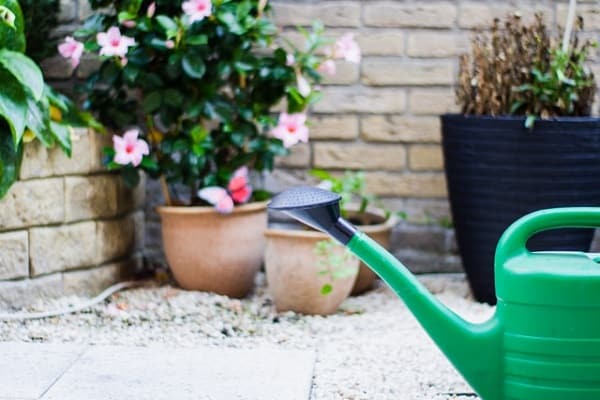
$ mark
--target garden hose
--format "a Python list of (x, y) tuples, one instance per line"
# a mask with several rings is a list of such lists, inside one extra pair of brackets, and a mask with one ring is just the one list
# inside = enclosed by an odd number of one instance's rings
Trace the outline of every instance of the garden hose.
[(78, 312), (91, 307), (103, 301), (115, 293), (122, 290), (141, 286), (148, 281), (125, 281), (112, 285), (95, 297), (84, 302), (84, 303), (56, 310), (43, 312), (24, 312), (0, 314), (0, 321), (5, 321), (28, 320), (52, 317)]

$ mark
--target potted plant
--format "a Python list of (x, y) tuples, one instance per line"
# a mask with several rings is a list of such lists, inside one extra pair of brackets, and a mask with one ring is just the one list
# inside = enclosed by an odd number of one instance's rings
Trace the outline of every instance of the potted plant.
[[(166, 205), (157, 209), (161, 217), (163, 240), (167, 261), (176, 280), (183, 288), (211, 291), (241, 298), (252, 288), (254, 275), (262, 263), (264, 248), (263, 232), (267, 225), (266, 202), (268, 194), (254, 186), (256, 175), (273, 168), (274, 157), (286, 155), (290, 146), (308, 140), (305, 109), (320, 98), (320, 91), (314, 86), (321, 81), (321, 72), (332, 72), (333, 59), (347, 54), (338, 52), (323, 56), (316, 53), (325, 42), (322, 25), (315, 24), (312, 31), (304, 31), (308, 44), (302, 51), (277, 44), (278, 32), (270, 17), (270, 5), (264, 0), (113, 1), (90, 0), (95, 12), (69, 40), (85, 42), (85, 48), (100, 55), (103, 61), (98, 71), (90, 76), (84, 88), (87, 108), (97, 112), (101, 120), (114, 129), (127, 131), (123, 136), (114, 135), (114, 148), (106, 150), (109, 168), (120, 170), (125, 181), (132, 185), (138, 183), (140, 170), (161, 181)], [(285, 99), (286, 111), (274, 118), (271, 110)]]
[[(319, 186), (340, 195), (342, 199), (340, 203), (342, 216), (371, 237), (384, 247), (389, 249), (392, 230), (397, 221), (397, 217), (404, 218), (404, 213), (392, 213), (385, 208), (381, 200), (367, 191), (364, 172), (356, 172), (346, 171), (342, 176), (336, 176), (326, 171), (314, 169), (311, 174), (321, 180)], [(367, 266), (361, 262), (357, 277), (351, 295), (359, 295), (371, 289), (378, 276)]]
[[(457, 97), (462, 114), (442, 116), (443, 149), (452, 215), (462, 261), (476, 299), (494, 304), (496, 300), (494, 288), (494, 257), (495, 247), (502, 233), (514, 220), (534, 210), (559, 206), (596, 205), (600, 202), (600, 190), (595, 180), (600, 173), (600, 119), (590, 116), (596, 88), (593, 74), (586, 66), (586, 60), (594, 43), (578, 41), (577, 32), (571, 33), (572, 24), (567, 24), (562, 41), (553, 38), (541, 15), (537, 15), (531, 26), (525, 24), (517, 14), (508, 17), (503, 25), (495, 19), (490, 34), (478, 34), (473, 40), (471, 54), (461, 56)], [(594, 233), (590, 229), (537, 234), (529, 243), (529, 248), (535, 250), (588, 250)]]
[[(360, 294), (371, 288), (376, 278), (375, 274), (339, 245), (334, 242), (325, 234), (294, 223), (272, 226), (266, 231), (267, 243), (265, 266), (269, 287), (277, 309), (282, 311), (291, 310), (307, 314), (318, 314), (325, 315), (334, 313), (349, 294)], [(312, 174), (321, 180), (320, 187), (340, 194), (342, 198), (341, 203), (341, 212), (344, 217), (357, 225), (384, 246), (389, 246), (391, 231), (395, 223), (395, 217), (381, 207), (369, 207), (370, 203), (380, 205), (375, 197), (366, 193), (364, 176), (363, 172), (346, 172), (342, 177), (337, 177), (325, 171), (313, 169)]]
[(23, 154), (23, 145), (36, 139), (48, 148), (58, 144), (66, 154), (71, 155), (71, 126), (91, 126), (102, 129), (89, 114), (79, 112), (71, 101), (45, 84), (42, 73), (37, 64), (24, 53), (26, 43), (24, 29), (24, 19), (19, 3), (15, 0), (0, 0), (0, 198), (2, 198), (17, 179)]

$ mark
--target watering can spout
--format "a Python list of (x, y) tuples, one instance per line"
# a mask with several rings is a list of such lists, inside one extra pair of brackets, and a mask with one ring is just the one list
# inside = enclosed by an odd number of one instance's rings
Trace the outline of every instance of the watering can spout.
[(359, 231), (340, 217), (339, 204), (340, 196), (324, 190), (308, 187), (300, 187), (288, 190), (274, 197), (269, 205), (270, 209), (282, 211), (297, 219), (329, 234), (346, 246), (380, 276), (397, 294), (405, 303), (425, 330), (456, 368), (481, 397), (487, 400), (495, 400), (503, 378), (498, 373), (501, 362), (501, 333), (499, 321), (496, 317), (482, 324), (473, 324), (465, 321), (441, 303), (412, 275), (404, 265), (371, 238)]

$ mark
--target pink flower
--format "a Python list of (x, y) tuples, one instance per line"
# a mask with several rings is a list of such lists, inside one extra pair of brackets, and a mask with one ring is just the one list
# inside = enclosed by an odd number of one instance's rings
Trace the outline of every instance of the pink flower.
[(228, 190), (232, 198), (236, 203), (240, 204), (244, 203), (248, 201), (252, 194), (252, 188), (249, 183), (248, 178), (248, 169), (245, 165), (235, 171), (228, 185)]
[(190, 24), (201, 20), (208, 16), (212, 13), (212, 0), (187, 0), (182, 5), (183, 10), (190, 18)]
[(84, 44), (74, 39), (70, 36), (67, 36), (64, 43), (60, 44), (58, 48), (59, 53), (64, 57), (71, 60), (71, 64), (74, 69), (79, 65), (81, 57), (83, 53), (84, 49)]
[(347, 33), (337, 40), (334, 46), (333, 54), (334, 58), (342, 58), (349, 62), (356, 63), (360, 63), (361, 59), (361, 52), (360, 48), (354, 39), (354, 35), (351, 33)]
[(271, 136), (276, 138), (282, 140), (285, 147), (288, 148), (299, 142), (307, 143), (309, 136), (309, 130), (306, 124), (306, 114), (302, 113), (286, 114), (288, 113), (281, 113), (278, 124), (271, 132)]
[(289, 53), (286, 56), (286, 65), (289, 66), (293, 66), (295, 63), (296, 62), (295, 57), (293, 54)]
[(227, 186), (227, 190), (221, 187), (213, 186), (204, 188), (198, 191), (198, 197), (215, 206), (217, 212), (224, 214), (230, 213), (233, 211), (234, 203), (239, 204), (246, 203), (250, 198), (252, 194), (252, 188), (248, 181), (248, 168), (244, 166), (234, 172)]
[(147, 143), (141, 139), (138, 139), (139, 132), (136, 128), (125, 132), (122, 138), (113, 134), (113, 146), (116, 153), (114, 157), (114, 162), (118, 164), (125, 165), (131, 164), (136, 168), (142, 161), (144, 155), (149, 155), (149, 148)]
[(318, 69), (317, 70), (322, 73), (323, 73), (332, 77), (336, 74), (336, 65), (334, 61), (330, 59), (329, 59), (325, 61), (318, 67)]
[(175, 42), (172, 40), (168, 40), (165, 42), (165, 46), (169, 49), (173, 49), (175, 46)]
[(232, 199), (224, 188), (215, 186), (204, 188), (198, 191), (198, 196), (202, 199), (215, 206), (216, 211), (222, 214), (228, 214), (232, 212), (234, 207), (233, 199)]
[(153, 2), (148, 6), (146, 14), (148, 18), (152, 18), (155, 14), (156, 10), (156, 2)]
[(106, 32), (101, 32), (97, 34), (97, 42), (101, 47), (99, 55), (124, 57), (127, 54), (128, 48), (137, 45), (134, 39), (126, 36), (122, 36), (118, 27), (112, 27)]
[(304, 77), (301, 73), (297, 73), (297, 84), (299, 93), (305, 98), (309, 96), (311, 92), (311, 88), (309, 82)]

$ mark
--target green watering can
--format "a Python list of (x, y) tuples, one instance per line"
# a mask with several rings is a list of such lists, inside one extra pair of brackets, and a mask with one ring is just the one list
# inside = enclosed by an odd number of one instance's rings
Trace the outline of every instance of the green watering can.
[(269, 208), (284, 212), (314, 228), (324, 231), (346, 246), (376, 272), (402, 299), (434, 341), (480, 397), (485, 400), (600, 400), (600, 270), (599, 259), (582, 252), (529, 252), (526, 247), (527, 240), (536, 233), (544, 230), (567, 227), (600, 227), (600, 208), (585, 207), (552, 209), (535, 212), (520, 219), (507, 229), (498, 243), (495, 260), (496, 289), (498, 300), (495, 315), (486, 323), (474, 324), (465, 321), (448, 309), (423, 287), (404, 265), (373, 240), (340, 217), (339, 206), (340, 196), (324, 190), (307, 187), (299, 187), (283, 192), (272, 199)]

